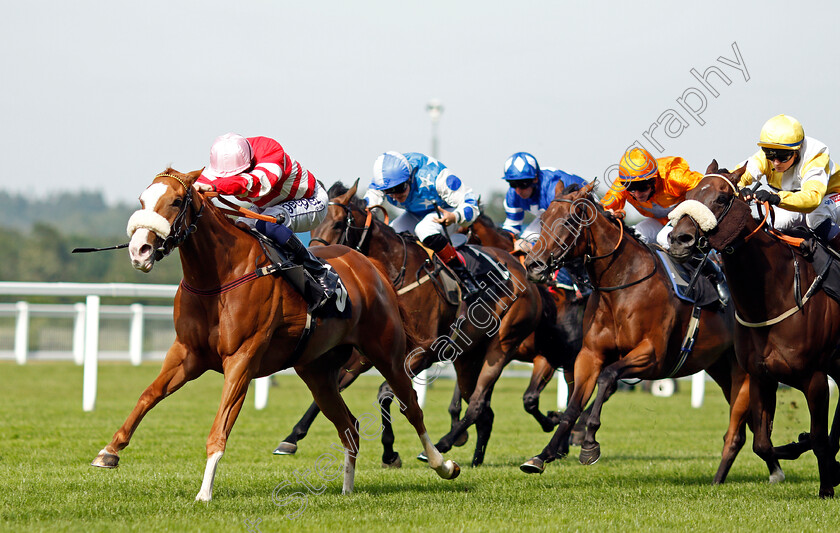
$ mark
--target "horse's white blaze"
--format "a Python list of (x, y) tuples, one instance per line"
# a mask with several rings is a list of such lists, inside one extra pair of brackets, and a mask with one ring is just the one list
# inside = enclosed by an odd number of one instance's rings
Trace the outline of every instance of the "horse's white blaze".
[(129, 244), (129, 254), (133, 267), (144, 272), (148, 272), (152, 266), (153, 248), (149, 247), (145, 252), (141, 252), (142, 247), (149, 243), (151, 231), (144, 228), (139, 228), (133, 232)]
[(215, 475), (218, 463), (224, 452), (218, 451), (208, 457), (203, 480), (201, 488), (196, 497), (196, 501), (210, 501), (212, 498), (212, 492)]
[(143, 192), (140, 197), (144, 207), (132, 214), (127, 225), (127, 233), (130, 238), (129, 249), (129, 254), (134, 267), (144, 272), (151, 270), (153, 262), (153, 250), (149, 249), (144, 252), (139, 251), (147, 244), (154, 241), (149, 233), (153, 233), (161, 238), (165, 239), (171, 231), (169, 222), (154, 210), (158, 202), (168, 189), (164, 183), (154, 183)]
[(343, 481), (342, 494), (348, 494), (353, 492), (354, 484), (355, 466), (352, 459), (347, 451), (345, 451), (344, 470), (344, 476)]

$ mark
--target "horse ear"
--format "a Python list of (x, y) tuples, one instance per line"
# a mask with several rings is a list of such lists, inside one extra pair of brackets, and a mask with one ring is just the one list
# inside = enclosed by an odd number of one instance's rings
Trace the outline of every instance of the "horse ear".
[(582, 195), (587, 196), (591, 194), (594, 189), (596, 184), (593, 181), (582, 188), (579, 190), (584, 194)]
[(558, 181), (555, 187), (554, 196), (556, 198), (563, 194), (565, 187), (565, 186), (562, 180), (558, 180)]
[(745, 164), (727, 176), (731, 183), (737, 188), (741, 178), (746, 171), (746, 164)]
[(361, 178), (357, 178), (351, 187), (348, 191), (348, 198), (351, 197), (355, 196), (356, 192), (357, 192), (358, 184)]
[(714, 174), (718, 173), (719, 167), (718, 163), (717, 163), (716, 159), (713, 159), (709, 166), (707, 168), (705, 174)]

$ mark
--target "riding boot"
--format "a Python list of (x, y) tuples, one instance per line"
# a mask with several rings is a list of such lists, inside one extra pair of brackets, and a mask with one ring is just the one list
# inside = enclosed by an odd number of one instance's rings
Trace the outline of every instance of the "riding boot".
[[(472, 275), (467, 268), (462, 258), (449, 242), (445, 242), (443, 246), (435, 252), (438, 256), (460, 279), (463, 290), (462, 299), (469, 300), (478, 294), (480, 290)], [(436, 235), (424, 240), (424, 244), (431, 245), (433, 250), (440, 241)]]
[(295, 263), (303, 267), (317, 283), (307, 283), (304, 297), (310, 305), (312, 310), (318, 310), (336, 294), (336, 290), (339, 279), (337, 274), (332, 268), (318, 260), (302, 243), (296, 236), (292, 234), (282, 247), (290, 253), (290, 259)]
[(705, 263), (707, 272), (711, 280), (714, 284), (722, 306), (725, 307), (728, 303), (731, 297), (731, 295), (726, 282), (725, 276), (717, 263), (710, 258)]

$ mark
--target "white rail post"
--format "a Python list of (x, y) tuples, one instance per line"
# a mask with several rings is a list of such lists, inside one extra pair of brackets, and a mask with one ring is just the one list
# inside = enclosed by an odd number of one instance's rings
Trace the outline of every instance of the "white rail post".
[(85, 320), (86, 306), (82, 303), (76, 303), (74, 306), (76, 313), (74, 320), (74, 328), (72, 344), (73, 346), (73, 357), (75, 364), (80, 366), (84, 363), (85, 329)]
[(270, 376), (267, 376), (258, 378), (254, 379), (255, 389), (255, 407), (258, 411), (264, 409), (267, 405), (270, 382)]
[(691, 406), (695, 408), (699, 408), (703, 405), (705, 389), (705, 381), (706, 375), (705, 371), (701, 371), (694, 374), (692, 377)]
[(88, 412), (93, 411), (95, 406), (97, 389), (97, 367), (98, 349), (100, 296), (90, 295), (86, 297), (85, 338), (83, 379), (83, 411)]
[(563, 411), (567, 408), (568, 392), (568, 385), (565, 380), (563, 369), (561, 369), (556, 371), (558, 387), (557, 394), (557, 409)]
[(25, 364), (27, 360), (28, 352), (29, 320), (29, 303), (24, 301), (20, 301), (16, 303), (17, 316), (16, 323), (14, 349), (16, 362), (21, 365)]
[(131, 318), (130, 321), (129, 347), (129, 352), (131, 364), (138, 367), (142, 362), (143, 340), (144, 313), (143, 304), (135, 303), (130, 305)]

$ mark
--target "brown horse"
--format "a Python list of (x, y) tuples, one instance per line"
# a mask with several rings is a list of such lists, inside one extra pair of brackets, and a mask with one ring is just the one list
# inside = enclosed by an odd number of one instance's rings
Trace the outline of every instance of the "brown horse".
[(225, 375), (221, 402), (207, 441), (207, 461), (203, 482), (196, 500), (210, 501), (216, 469), (245, 398), (250, 380), (293, 366), (306, 383), (319, 406), (335, 426), (345, 450), (343, 492), (352, 492), (360, 428), (337, 389), (339, 369), (356, 346), (391, 384), (430, 457), (430, 465), (442, 478), (454, 479), (460, 470), (457, 464), (445, 460), (434, 447), (425, 429), (423, 415), (402, 365), (408, 342), (397, 298), (386, 277), (366, 257), (343, 246), (323, 247), (318, 253), (339, 273), (343, 287), (337, 299), (336, 309), (350, 305), (349, 318), (315, 318), (309, 339), (299, 345), (310, 320), (304, 299), (282, 278), (260, 274), (268, 264), (259, 242), (232, 224), (226, 216), (192, 187), (200, 171), (183, 174), (169, 168), (157, 176), (140, 197), (142, 208), (128, 221), (131, 235), (129, 250), (133, 266), (147, 273), (156, 261), (178, 246), (184, 277), (174, 301), (175, 342), (167, 352), (160, 374), (141, 396), (134, 409), (108, 445), (95, 458), (92, 465), (113, 468), (144, 415), (161, 400), (210, 368)]
[[(575, 382), (568, 408), (562, 416), (554, 436), (542, 452), (522, 465), (521, 470), (530, 473), (542, 473), (547, 462), (554, 460), (559, 442), (570, 429), (597, 385), (598, 389), (580, 455), (582, 464), (593, 464), (600, 456), (600, 447), (595, 437), (600, 425), (600, 415), (603, 404), (616, 389), (618, 379), (626, 378), (655, 379), (686, 376), (705, 369), (719, 385), (730, 404), (730, 420), (719, 468), (714, 478), (714, 483), (722, 483), (745, 440), (745, 426), (749, 401), (748, 378), (736, 362), (731, 334), (733, 313), (702, 310), (699, 319), (699, 335), (692, 349), (680, 349), (692, 315), (692, 306), (677, 298), (666, 273), (655, 254), (629, 232), (625, 232), (623, 223), (606, 214), (591, 194), (592, 186), (564, 196), (559, 190), (542, 217), (544, 223), (540, 238), (529, 257), (529, 273), (536, 278), (545, 277), (549, 265), (557, 265), (572, 257), (584, 257), (587, 271), (595, 289), (588, 302), (584, 317), (584, 341), (575, 363)], [(783, 475), (777, 461), (767, 459), (772, 481), (783, 479)]]
[[(840, 439), (839, 405), (828, 435), (829, 392), (827, 377), (840, 378), (840, 360), (838, 350), (840, 339), (840, 304), (821, 290), (815, 290), (817, 276), (812, 263), (804, 259), (799, 249), (774, 232), (760, 230), (759, 224), (750, 215), (749, 206), (738, 195), (737, 184), (744, 170), (722, 174), (714, 161), (702, 181), (686, 195), (688, 200), (674, 212), (679, 218), (670, 237), (670, 253), (677, 258), (687, 257), (697, 248), (712, 247), (722, 253), (724, 270), (730, 286), (738, 322), (735, 328), (735, 347), (739, 363), (749, 372), (752, 416), (755, 433), (753, 451), (766, 461), (795, 458), (802, 452), (790, 453), (797, 446), (773, 447), (770, 439), (775, 411), (777, 385), (781, 382), (802, 391), (807, 399), (811, 419), (810, 435), (803, 435), (817, 457), (820, 478), (819, 497), (832, 497), (840, 479), (840, 465), (835, 459)], [(797, 285), (793, 288), (793, 280), (800, 280), (802, 287), (811, 287), (802, 299)]]
[[(516, 355), (519, 348), (541, 323), (545, 301), (535, 285), (528, 283), (524, 269), (510, 254), (491, 248), (482, 248), (486, 253), (505, 266), (510, 273), (510, 281), (486, 287), (484, 292), (476, 301), (463, 305), (457, 316), (436, 314), (440, 301), (435, 284), (428, 282), (412, 288), (429, 268), (427, 252), (412, 239), (396, 234), (391, 227), (374, 218), (366, 231), (364, 204), (355, 196), (358, 182), (348, 190), (331, 188), (331, 205), (326, 219), (312, 234), (313, 240), (331, 243), (342, 242), (361, 250), (384, 265), (406, 308), (416, 312), (414, 325), (423, 334), (438, 335), (430, 350), (415, 353), (406, 360), (406, 371), (414, 377), (439, 360), (452, 361), (456, 371), (459, 390), (468, 407), (463, 418), (459, 420), (460, 400), (453, 401), (450, 412), (453, 416), (452, 429), (435, 445), (443, 452), (460, 442), (469, 426), (476, 424), (476, 442), (472, 465), (477, 466), (483, 461), (493, 422), (493, 414), (490, 404), (493, 388), (503, 369)], [(550, 430), (555, 423), (543, 416), (536, 418)], [(389, 426), (385, 416), (382, 422)]]

